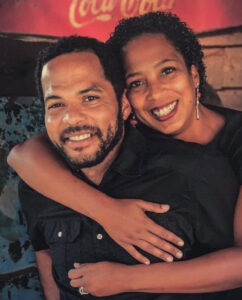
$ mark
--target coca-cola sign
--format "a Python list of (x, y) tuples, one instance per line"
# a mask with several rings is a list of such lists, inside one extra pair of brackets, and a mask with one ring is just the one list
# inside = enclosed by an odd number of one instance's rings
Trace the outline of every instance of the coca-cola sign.
[(119, 19), (140, 15), (152, 11), (167, 11), (175, 13), (184, 21), (186, 21), (196, 32), (213, 29), (241, 25), (242, 5), (242, 1), (238, 0), (57, 0), (59, 1), (51, 0), (0, 0), (0, 31), (9, 32), (16, 32), (60, 36), (74, 34), (93, 36), (103, 40), (106, 40)]

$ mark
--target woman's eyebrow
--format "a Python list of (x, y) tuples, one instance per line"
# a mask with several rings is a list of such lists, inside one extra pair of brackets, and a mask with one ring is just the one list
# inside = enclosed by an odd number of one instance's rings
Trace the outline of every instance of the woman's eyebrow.
[(134, 73), (130, 73), (127, 75), (125, 77), (126, 80), (131, 77), (132, 77), (142, 74), (140, 72), (136, 72)]
[[(154, 67), (156, 68), (168, 62), (172, 62), (177, 61), (174, 57), (174, 59), (172, 58), (168, 58), (170, 59), (165, 59), (160, 61), (156, 63)], [(126, 80), (129, 78), (137, 76), (141, 74), (141, 72), (136, 72), (132, 73), (128, 73), (125, 77)]]
[(165, 59), (160, 61), (155, 64), (155, 67), (158, 67), (168, 62), (172, 62), (177, 61), (176, 59), (172, 58), (173, 59), (167, 58), (169, 59)]

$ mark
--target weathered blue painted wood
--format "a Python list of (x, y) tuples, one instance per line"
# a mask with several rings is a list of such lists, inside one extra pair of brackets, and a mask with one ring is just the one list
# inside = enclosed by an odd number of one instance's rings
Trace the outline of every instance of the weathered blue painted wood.
[(0, 98), (0, 300), (43, 300), (44, 298), (40, 285), (33, 251), (26, 232), (25, 220), (23, 216), (18, 198), (17, 190), (18, 176), (8, 166), (6, 162), (7, 155), (12, 146), (35, 134), (43, 129), (43, 110), (41, 102), (38, 100), (33, 101), (33, 104), (29, 106), (24, 106), (10, 103), (7, 98)]

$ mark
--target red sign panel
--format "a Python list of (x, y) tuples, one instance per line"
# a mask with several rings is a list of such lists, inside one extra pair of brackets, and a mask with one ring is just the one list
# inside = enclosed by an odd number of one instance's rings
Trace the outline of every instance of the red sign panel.
[(126, 18), (146, 13), (152, 11), (169, 11), (175, 13), (192, 28), (197, 32), (213, 29), (241, 25), (242, 7), (242, 0), (55, 0), (0, 0), (0, 31), (59, 36), (74, 34), (92, 36), (104, 40), (108, 38), (119, 19)]

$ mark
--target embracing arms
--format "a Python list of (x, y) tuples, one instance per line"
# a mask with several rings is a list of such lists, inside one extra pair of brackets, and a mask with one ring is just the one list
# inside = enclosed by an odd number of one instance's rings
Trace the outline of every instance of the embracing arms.
[(164, 213), (170, 208), (166, 205), (155, 204), (136, 199), (127, 199), (118, 201), (94, 189), (71, 174), (61, 160), (57, 158), (55, 151), (53, 150), (44, 133), (31, 139), (22, 144), (15, 146), (8, 157), (8, 163), (14, 168), (21, 178), (37, 191), (44, 195), (93, 219), (103, 226), (107, 233), (122, 247), (132, 256), (142, 263), (149, 263), (148, 259), (141, 254), (134, 246), (136, 246), (151, 254), (167, 261), (171, 261), (173, 256), (181, 257), (181, 251), (173, 245), (183, 246), (183, 242), (179, 237), (156, 224), (146, 216), (145, 211), (150, 211), (158, 213)]
[[(241, 249), (242, 245), (242, 226), (240, 218), (242, 211), (241, 192), (235, 214), (235, 237), (236, 245), (235, 247), (223, 250), (198, 258), (189, 261), (177, 262), (171, 264), (163, 263), (154, 264), (149, 266), (135, 265), (137, 266), (128, 266), (104, 262), (95, 264), (86, 265), (71, 271), (69, 277), (73, 280), (72, 285), (78, 287), (83, 286), (83, 282), (79, 278), (85, 271), (85, 287), (88, 286), (88, 291), (95, 295), (109, 295), (129, 291), (163, 292), (182, 293), (194, 293), (216, 291), (226, 289), (231, 289), (242, 285), (242, 276), (242, 253)], [(75, 205), (79, 207), (79, 211), (88, 215), (100, 223), (113, 238), (118, 243), (129, 252), (135, 245), (139, 245), (142, 234), (150, 237), (153, 244), (159, 245), (157, 242), (156, 232), (161, 235), (162, 228), (157, 225), (157, 232), (154, 229), (152, 221), (147, 218), (145, 214), (144, 202), (140, 200), (125, 200), (124, 204), (119, 204), (112, 198), (106, 198), (112, 203), (108, 208), (99, 204), (98, 216), (92, 215), (97, 211), (95, 206), (93, 212), (86, 200), (81, 201), (79, 196), (80, 184), (89, 188), (90, 192), (96, 194), (96, 192), (64, 170), (64, 166), (59, 162), (54, 162), (53, 158), (48, 158), (48, 152), (52, 150), (43, 146), (42, 153), (34, 155), (35, 151), (25, 152), (28, 150), (23, 150), (26, 144), (23, 144), (14, 149), (9, 158), (10, 165), (14, 166), (17, 171), (29, 184), (33, 181), (32, 187), (41, 192), (38, 188), (39, 181), (45, 180), (42, 189), (42, 194), (49, 193), (46, 189), (46, 184), (52, 181), (52, 185), (48, 185), (51, 190), (53, 198), (66, 205), (73, 208)], [(118, 218), (113, 212), (117, 214), (130, 211), (130, 217), (115, 224), (108, 223), (110, 222), (116, 222)], [(54, 178), (46, 172), (46, 164), (49, 170), (52, 163), (54, 170), (59, 169), (58, 174)], [(149, 241), (149, 249), (154, 249), (146, 252), (155, 253), (158, 257), (160, 254), (158, 247), (151, 248), (152, 244)], [(95, 198), (100, 203), (107, 196), (101, 194)], [(38, 173), (42, 176), (38, 180), (33, 176), (31, 170)], [(44, 141), (35, 143), (35, 147), (39, 149)], [(127, 226), (127, 219), (133, 218), (133, 223)], [(68, 180), (72, 181), (71, 188), (66, 188)], [(116, 276), (115, 284), (109, 285), (105, 284), (112, 280), (113, 283)], [(130, 251), (130, 254), (137, 258), (139, 256), (134, 254)], [(56, 197), (56, 193), (61, 197), (62, 201)], [(121, 234), (123, 229), (123, 239), (120, 239)], [(133, 216), (135, 211), (137, 213), (135, 219)], [(125, 227), (129, 229), (125, 234)], [(145, 228), (143, 228), (143, 223), (146, 223)], [(113, 216), (110, 220), (109, 214)], [(86, 207), (89, 207), (89, 213)], [(153, 232), (153, 235), (147, 234)]]
[(235, 246), (189, 260), (180, 262), (168, 263), (158, 263), (147, 266), (141, 265), (130, 266), (106, 262), (102, 262), (94, 264), (75, 264), (75, 269), (70, 270), (69, 275), (72, 287), (77, 287), (84, 286), (85, 290), (94, 295), (99, 296), (104, 296), (127, 292), (173, 293), (202, 293), (232, 289), (242, 287), (242, 189), (241, 187), (235, 214), (235, 225), (234, 229), (235, 235)]

